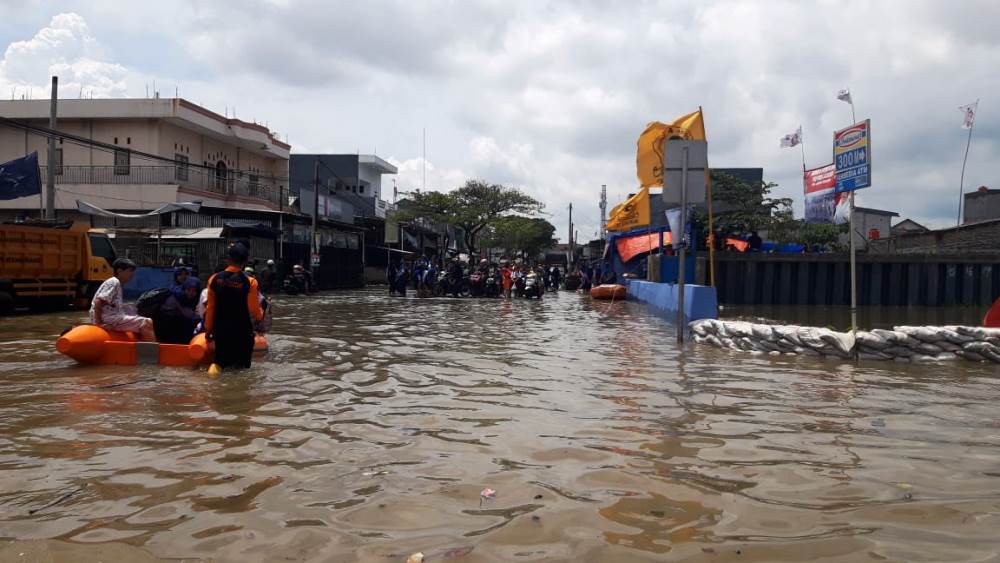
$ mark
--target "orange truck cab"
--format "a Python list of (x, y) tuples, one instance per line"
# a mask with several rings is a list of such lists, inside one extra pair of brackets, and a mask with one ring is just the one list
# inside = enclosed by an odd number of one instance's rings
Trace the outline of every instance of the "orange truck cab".
[(0, 312), (8, 312), (16, 307), (67, 306), (86, 306), (101, 283), (112, 275), (111, 265), (117, 255), (107, 234), (90, 228), (86, 223), (77, 222), (72, 224), (40, 223), (0, 224)]

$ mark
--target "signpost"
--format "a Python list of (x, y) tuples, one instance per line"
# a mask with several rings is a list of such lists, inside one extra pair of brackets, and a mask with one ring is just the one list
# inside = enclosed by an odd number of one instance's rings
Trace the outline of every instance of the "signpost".
[(684, 238), (687, 222), (687, 207), (689, 203), (700, 203), (705, 202), (706, 193), (707, 145), (706, 141), (694, 141), (673, 139), (664, 141), (663, 200), (668, 203), (680, 204), (679, 227), (675, 233), (671, 224), (671, 243), (677, 251), (678, 260), (677, 297), (677, 341), (683, 343), (685, 328), (685, 287), (686, 283), (685, 270), (686, 248), (689, 241)]
[(857, 296), (856, 253), (854, 218), (854, 191), (871, 186), (871, 139), (870, 120), (866, 120), (835, 132), (833, 140), (833, 155), (836, 172), (836, 180), (835, 193), (840, 194), (850, 191), (850, 238), (851, 260), (850, 264), (851, 276), (851, 309), (852, 335), (857, 331)]
[(834, 133), (833, 153), (836, 170), (836, 193), (848, 192), (863, 188), (870, 187), (871, 182), (870, 120), (866, 120)]

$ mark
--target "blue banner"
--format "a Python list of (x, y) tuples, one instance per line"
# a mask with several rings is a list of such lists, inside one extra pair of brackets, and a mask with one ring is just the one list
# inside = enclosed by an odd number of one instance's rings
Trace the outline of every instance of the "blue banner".
[(0, 200), (9, 200), (41, 194), (41, 183), (37, 152), (33, 152), (25, 157), (0, 164)]

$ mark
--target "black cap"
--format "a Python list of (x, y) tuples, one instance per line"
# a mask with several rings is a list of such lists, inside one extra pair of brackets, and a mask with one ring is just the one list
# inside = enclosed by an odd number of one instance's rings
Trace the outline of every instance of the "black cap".
[(249, 259), (249, 250), (242, 242), (238, 242), (231, 245), (228, 250), (228, 256), (234, 263), (243, 264)]

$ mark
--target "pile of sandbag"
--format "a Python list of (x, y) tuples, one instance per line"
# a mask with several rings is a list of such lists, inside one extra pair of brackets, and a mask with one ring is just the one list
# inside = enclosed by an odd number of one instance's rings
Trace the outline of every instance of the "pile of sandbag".
[(1000, 329), (962, 326), (897, 326), (893, 330), (877, 329), (869, 331), (857, 331), (856, 338), (850, 333), (843, 333), (823, 328), (703, 319), (689, 323), (695, 342), (709, 344), (719, 347), (756, 353), (823, 356), (852, 358), (855, 345), (860, 358), (872, 360), (917, 361), (941, 361), (960, 359), (1000, 363)]
[(724, 348), (775, 355), (783, 354), (796, 355), (831, 356), (850, 359), (855, 338), (849, 333), (842, 333), (823, 328), (764, 324), (735, 321), (726, 321), (711, 319), (703, 319), (689, 323), (696, 342), (705, 343)]
[(862, 359), (872, 359), (906, 361), (929, 361), (952, 360), (959, 358), (975, 361), (987, 361), (1000, 363), (1000, 329), (962, 326), (898, 326), (891, 330), (875, 329), (871, 331), (858, 331), (857, 336), (858, 351)]

